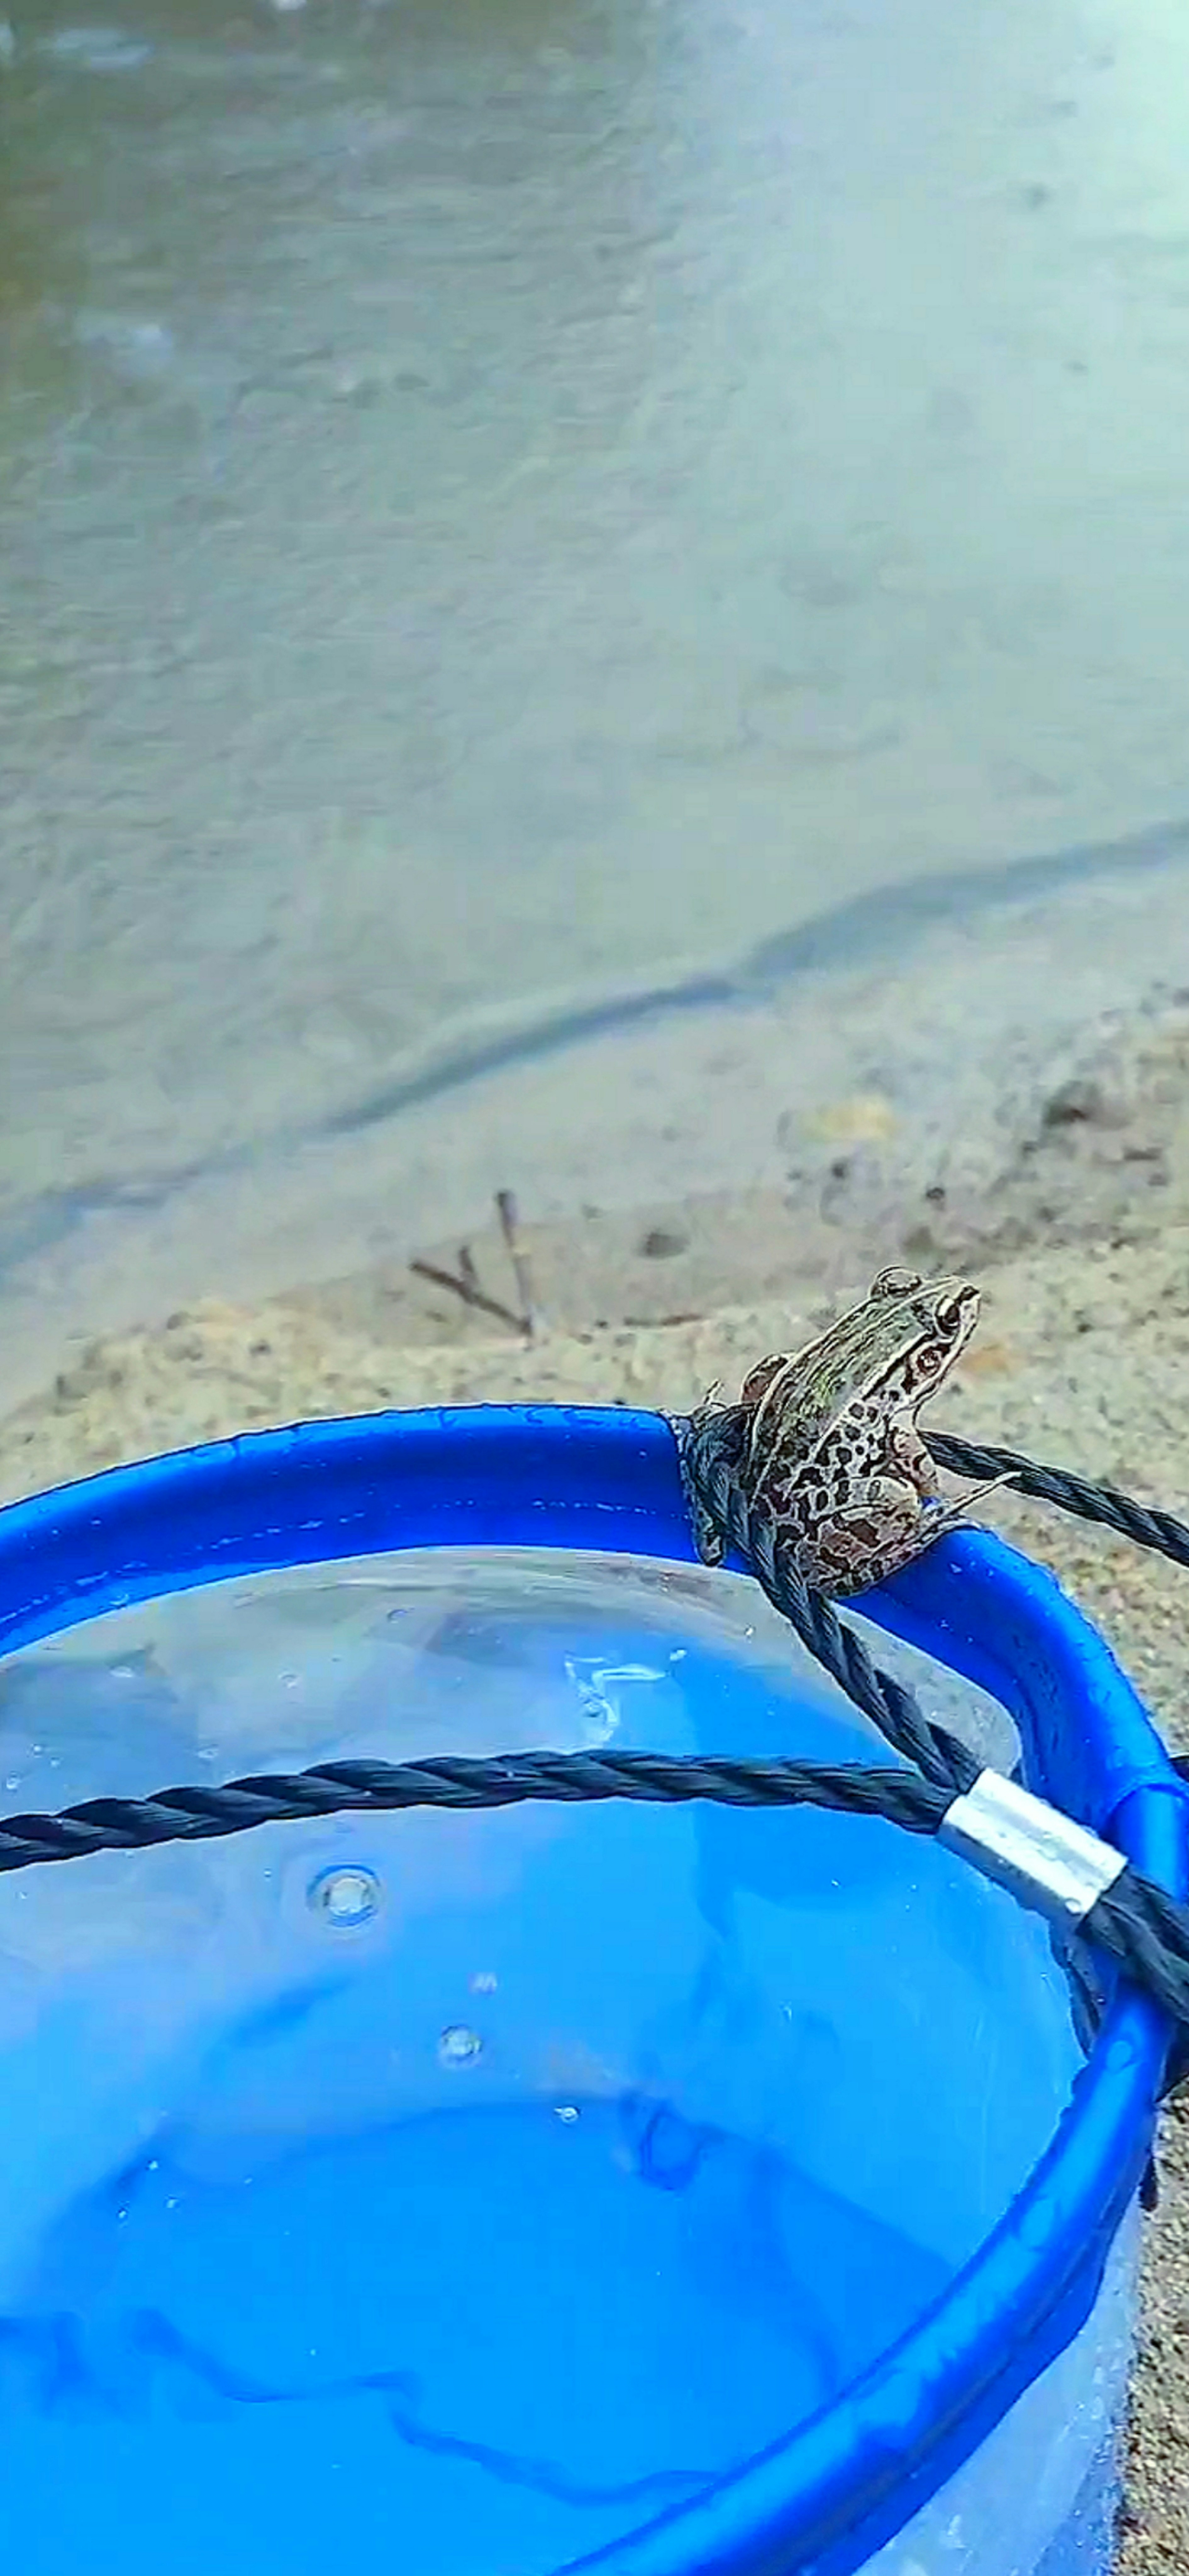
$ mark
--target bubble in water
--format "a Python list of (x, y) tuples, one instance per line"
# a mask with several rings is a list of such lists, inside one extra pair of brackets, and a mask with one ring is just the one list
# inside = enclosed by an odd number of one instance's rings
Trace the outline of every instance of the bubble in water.
[(577, 2122), (579, 2118), (579, 2111), (577, 2106), (570, 2104), (554, 2105), (554, 2115), (562, 2124), (571, 2125)]
[(438, 2045), (438, 2055), (444, 2065), (461, 2066), (474, 2061), (481, 2052), (483, 2043), (479, 2034), (465, 2025), (448, 2026), (442, 2033)]
[(374, 1871), (361, 1867), (334, 1867), (322, 1871), (311, 1883), (308, 1893), (309, 1904), (336, 1928), (354, 1927), (370, 1919), (378, 1911), (381, 1895), (380, 1883)]

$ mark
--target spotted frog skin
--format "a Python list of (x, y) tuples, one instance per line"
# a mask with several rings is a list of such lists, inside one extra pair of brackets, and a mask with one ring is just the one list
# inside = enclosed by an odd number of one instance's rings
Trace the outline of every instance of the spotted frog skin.
[[(890, 1577), (966, 1517), (970, 1498), (989, 1489), (974, 1481), (947, 1498), (917, 1424), (917, 1411), (945, 1380), (964, 1350), (977, 1323), (980, 1301), (977, 1287), (957, 1275), (931, 1279), (899, 1269), (880, 1272), (865, 1299), (798, 1352), (771, 1355), (752, 1369), (740, 1393), (747, 1420), (739, 1482), (752, 1505), (765, 1507), (805, 1581), (838, 1598), (857, 1593)], [(711, 1563), (721, 1559), (722, 1541), (711, 1540), (704, 1522), (697, 1532), (701, 1554)]]

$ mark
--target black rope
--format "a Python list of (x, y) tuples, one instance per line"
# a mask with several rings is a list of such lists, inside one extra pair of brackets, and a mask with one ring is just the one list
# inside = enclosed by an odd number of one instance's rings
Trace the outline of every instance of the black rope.
[(736, 1477), (741, 1408), (733, 1408), (675, 1425), (685, 1482), (714, 1524), (737, 1547), (774, 1606), (786, 1618), (814, 1657), (905, 1759), (915, 1764), (927, 1779), (954, 1792), (971, 1788), (981, 1766), (957, 1737), (927, 1721), (912, 1691), (874, 1664), (855, 1633), (843, 1624), (827, 1598), (804, 1583), (790, 1554), (778, 1541), (769, 1515), (750, 1504)]
[(266, 1824), (352, 1812), (377, 1813), (430, 1806), (454, 1811), (499, 1808), (534, 1801), (585, 1803), (624, 1799), (650, 1803), (687, 1803), (698, 1800), (743, 1807), (821, 1806), (840, 1812), (884, 1818), (918, 1834), (935, 1834), (952, 1798), (908, 1769), (798, 1762), (662, 1756), (648, 1751), (602, 1751), (595, 1753), (522, 1752), (490, 1758), (442, 1756), (411, 1763), (350, 1761), (322, 1764), (296, 1774), (252, 1775), (218, 1787), (183, 1786), (159, 1791), (147, 1799), (95, 1799), (51, 1815), (9, 1816), (0, 1821), (0, 1874), (30, 1865), (175, 1842), (223, 1838)]
[[(0, 1822), (0, 1873), (45, 1863), (177, 1842), (224, 1838), (267, 1824), (351, 1812), (381, 1813), (430, 1806), (454, 1811), (501, 1808), (533, 1801), (580, 1803), (618, 1800), (677, 1805), (698, 1801), (755, 1809), (814, 1807), (884, 1820), (921, 1836), (937, 1835), (955, 1795), (907, 1768), (757, 1759), (740, 1760), (605, 1750), (595, 1753), (521, 1752), (487, 1759), (447, 1756), (400, 1764), (368, 1761), (322, 1764), (296, 1774), (250, 1775), (219, 1787), (176, 1786), (140, 1800), (96, 1799), (72, 1806), (56, 1815), (14, 1815)], [(1189, 2025), (1189, 1910), (1129, 1866), (1089, 1912), (1081, 1931), (1175, 2020)]]
[(972, 1443), (949, 1433), (933, 1432), (927, 1444), (937, 1463), (955, 1472), (985, 1479), (1007, 1474), (1021, 1493), (1053, 1504), (1071, 1514), (1111, 1528), (1135, 1544), (1160, 1553), (1184, 1567), (1189, 1567), (1189, 1528), (1172, 1514), (1145, 1506), (1107, 1485), (1094, 1484), (1068, 1471), (1042, 1465), (1010, 1449)]

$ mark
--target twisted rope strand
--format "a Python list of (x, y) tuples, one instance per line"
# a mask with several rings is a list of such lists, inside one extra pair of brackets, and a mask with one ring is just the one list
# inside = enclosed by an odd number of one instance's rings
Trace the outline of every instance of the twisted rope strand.
[(1189, 1527), (1170, 1513), (1143, 1505), (1108, 1485), (1095, 1484), (1071, 1472), (1040, 1464), (1011, 1449), (973, 1443), (948, 1433), (934, 1432), (927, 1443), (937, 1463), (957, 1473), (988, 1479), (1008, 1473), (1021, 1493), (1051, 1503), (1073, 1515), (1113, 1529), (1137, 1545), (1163, 1554), (1174, 1562), (1189, 1568)]

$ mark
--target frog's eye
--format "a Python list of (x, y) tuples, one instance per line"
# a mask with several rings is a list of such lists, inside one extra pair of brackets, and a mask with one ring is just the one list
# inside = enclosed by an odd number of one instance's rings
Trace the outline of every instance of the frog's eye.
[(961, 1328), (965, 1312), (965, 1301), (957, 1297), (939, 1298), (934, 1311), (934, 1318), (937, 1329), (948, 1338), (955, 1336)]
[(941, 1354), (935, 1349), (926, 1347), (920, 1352), (917, 1362), (918, 1373), (923, 1376), (929, 1376), (936, 1373), (941, 1363)]

